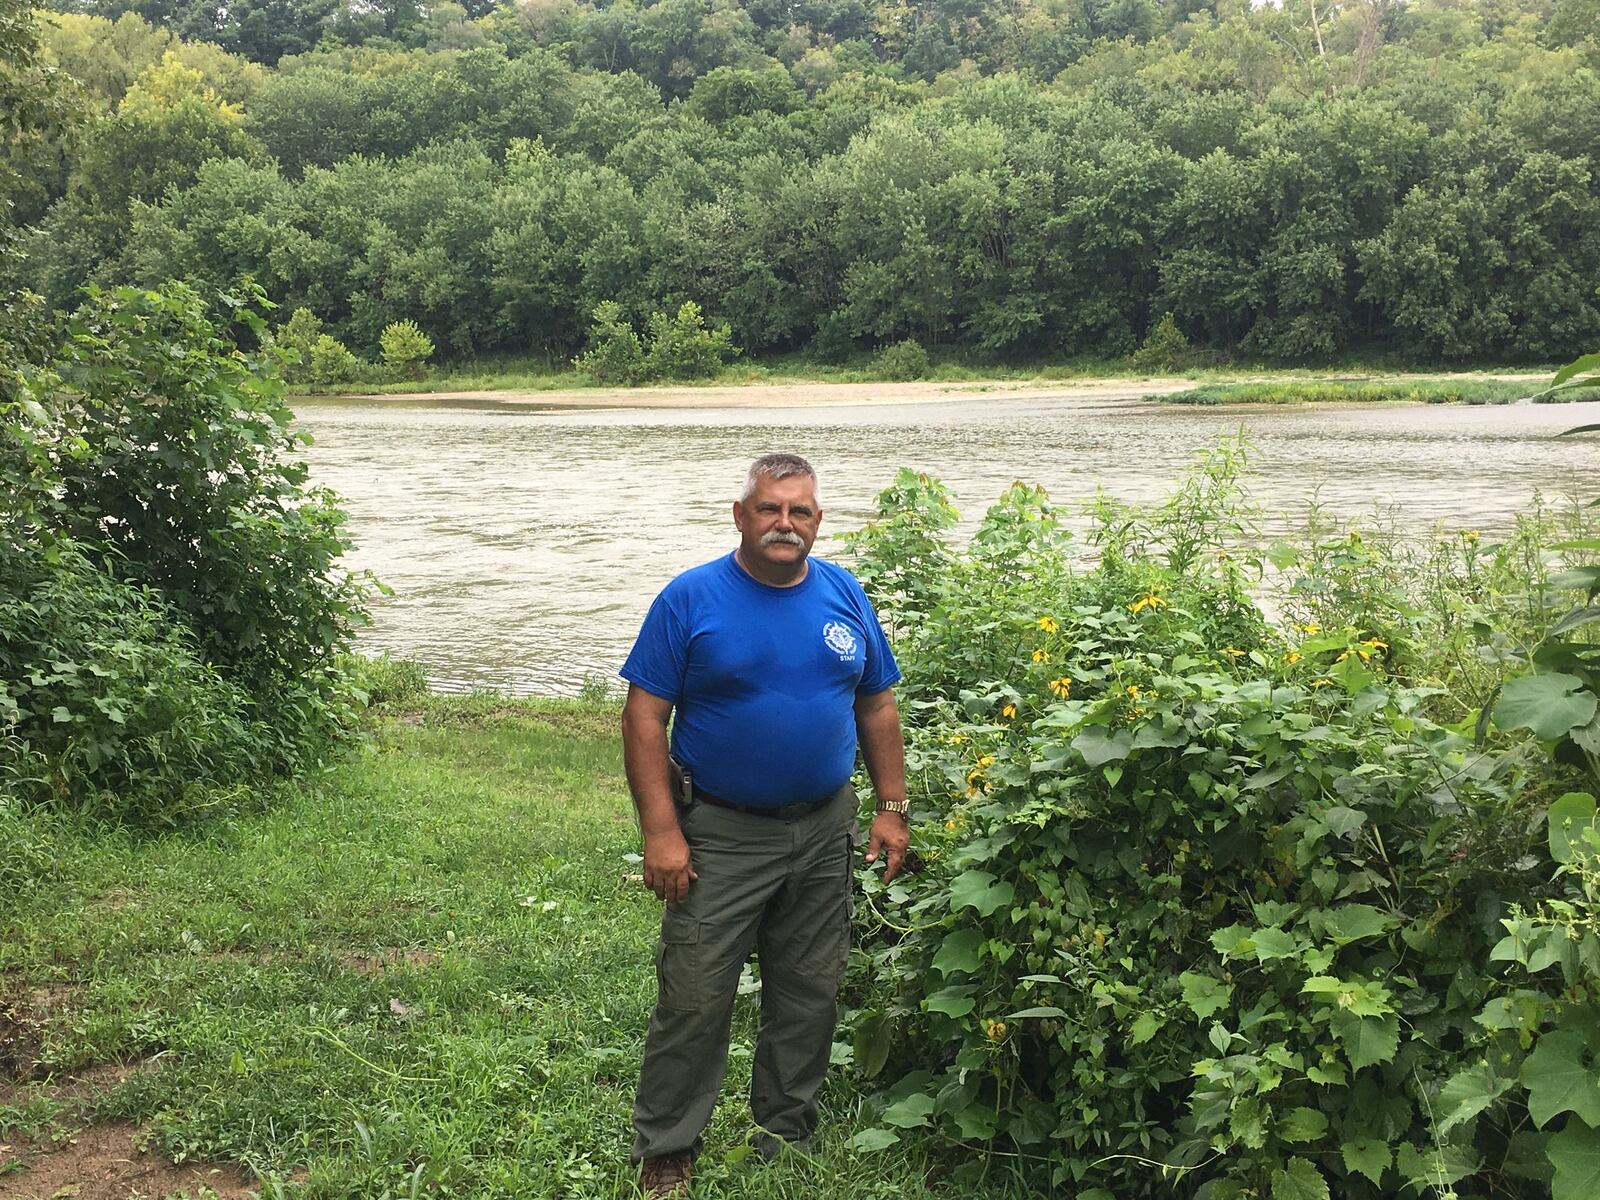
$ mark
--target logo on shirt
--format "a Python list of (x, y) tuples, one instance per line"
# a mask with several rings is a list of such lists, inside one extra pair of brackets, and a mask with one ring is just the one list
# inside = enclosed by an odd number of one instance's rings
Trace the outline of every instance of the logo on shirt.
[(850, 628), (841, 622), (831, 621), (824, 625), (822, 635), (824, 643), (837, 654), (842, 661), (848, 661), (854, 658), (857, 650), (857, 641)]

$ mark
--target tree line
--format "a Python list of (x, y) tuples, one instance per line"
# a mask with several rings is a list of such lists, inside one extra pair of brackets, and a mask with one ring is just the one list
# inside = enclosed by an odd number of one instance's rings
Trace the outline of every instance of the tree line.
[[(453, 5), (421, 10), (409, 31), (338, 44), (287, 56), (236, 45), (272, 67), (122, 16), (55, 15), (45, 44), (94, 114), (79, 131), (28, 148), (33, 168), (9, 186), (25, 257), (9, 279), (66, 308), (86, 281), (153, 286), (173, 276), (219, 291), (253, 279), (286, 313), (306, 307), (331, 335), (372, 356), (386, 327), (409, 319), (446, 354), (517, 353), (564, 359), (585, 349), (599, 307), (638, 327), (691, 301), (746, 354), (798, 350), (832, 362), (906, 339), (991, 359), (1127, 355), (1168, 312), (1185, 338), (1218, 352), (1312, 362), (1351, 352), (1388, 352), (1416, 359), (1560, 359), (1600, 338), (1599, 49), (1575, 4), (1298, 3), (1270, 9), (1122, 4), (866, 6), (856, 2), (763, 6), (664, 0), (654, 6), (535, 3), (460, 14), (456, 34), (427, 33)], [(148, 15), (230, 42), (180, 6)], [(921, 60), (915, 48), (934, 39), (954, 50)], [(1068, 48), (1040, 59), (1046, 33)], [(602, 54), (594, 28), (615, 26)]]

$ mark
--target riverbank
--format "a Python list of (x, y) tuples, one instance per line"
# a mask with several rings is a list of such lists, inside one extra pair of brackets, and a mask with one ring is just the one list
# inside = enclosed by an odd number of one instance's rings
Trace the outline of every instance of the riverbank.
[(391, 399), (396, 401), (487, 402), (561, 409), (724, 409), (874, 407), (902, 404), (961, 403), (992, 399), (1074, 400), (1088, 402), (1123, 402), (1159, 398), (1207, 387), (1294, 385), (1323, 382), (1412, 390), (1443, 383), (1526, 384), (1531, 391), (1547, 382), (1551, 372), (1350, 374), (1317, 375), (1303, 371), (1272, 374), (1207, 372), (1185, 375), (1145, 376), (1117, 374), (1094, 378), (929, 380), (908, 382), (754, 378), (737, 382), (724, 379), (704, 384), (623, 388), (571, 387), (573, 376), (558, 377), (566, 386), (543, 388), (521, 384), (416, 390), (415, 385), (307, 393), (307, 398)]
[[(444, 1194), (490, 1198), (631, 1196), (629, 1105), (655, 982), (651, 963), (657, 902), (629, 879), (637, 839), (622, 773), (614, 709), (567, 702), (432, 697), (377, 722), (367, 746), (314, 786), (290, 791), (260, 810), (156, 836), (29, 818), (5, 850), (34, 874), (24, 883), (0, 871), (0, 1002), (0, 1199), (71, 1196), (96, 1200), (208, 1187), (227, 1199), (249, 1195), (340, 1198)], [(863, 1119), (858, 1085), (842, 1067), (829, 1078), (818, 1155), (763, 1166), (745, 1150), (751, 1129), (746, 1105), (756, 997), (743, 997), (737, 1011), (729, 1087), (707, 1139), (696, 1196), (767, 1198), (825, 1195), (861, 1200), (951, 1195), (926, 1147), (897, 1147), (865, 1160), (840, 1148)]]

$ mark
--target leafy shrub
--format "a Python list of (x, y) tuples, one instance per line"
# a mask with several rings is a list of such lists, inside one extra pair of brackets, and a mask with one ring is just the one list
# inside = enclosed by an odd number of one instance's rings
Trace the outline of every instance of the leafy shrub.
[(425, 667), (412, 660), (394, 658), (386, 651), (378, 656), (352, 654), (345, 657), (343, 665), (354, 687), (365, 695), (369, 706), (375, 708), (417, 700), (427, 695), (428, 685)]
[(627, 385), (638, 380), (644, 372), (644, 352), (639, 337), (624, 317), (621, 306), (613, 301), (605, 301), (595, 307), (589, 335), (589, 349), (574, 359), (574, 366), (601, 384)]
[(847, 325), (837, 314), (829, 314), (819, 323), (811, 344), (811, 352), (818, 362), (829, 365), (841, 365), (849, 361), (856, 349), (854, 341), (849, 333)]
[(872, 371), (875, 376), (892, 381), (912, 381), (926, 378), (931, 368), (929, 357), (925, 349), (916, 340), (906, 339), (883, 349), (874, 361)]
[[(1505, 1080), (1541, 1074), (1529, 1055), (1529, 1010), (1494, 965), (1508, 900), (1536, 906), (1549, 895), (1550, 858), (1536, 820), (1558, 785), (1522, 733), (1479, 747), (1473, 721), (1431, 717), (1441, 698), (1424, 636), (1401, 656), (1357, 614), (1277, 628), (1252, 598), (1262, 579), (1254, 518), (1240, 497), (1241, 450), (1224, 447), (1152, 512), (1099, 503), (1088, 535), (1099, 555), (1088, 568), (1058, 514), (1038, 488), (1010, 488), (959, 554), (940, 540), (949, 504), (936, 484), (903, 473), (856, 544), (862, 575), (895, 633), (908, 721), (908, 770), (919, 801), (937, 817), (917, 833), (929, 870), (885, 888), (869, 876), (863, 881), (886, 941), (855, 1019), (855, 1060), (867, 1075), (889, 1079), (880, 1127), (858, 1134), (857, 1146), (876, 1147), (928, 1126), (961, 1143), (1000, 1139), (1041, 1172), (1038, 1188), (1069, 1187), (1084, 1197), (1376, 1197), (1499, 1178), (1533, 1196), (1549, 1173), (1545, 1143)], [(1467, 617), (1469, 603), (1440, 618), (1414, 605), (1413, 628)], [(1495, 1039), (1489, 1068), (1474, 1052), (1488, 1032)], [(1301, 569), (1297, 555), (1284, 568), (1291, 593)], [(1590, 1152), (1574, 1139), (1570, 1165)]]
[(1131, 357), (1133, 365), (1138, 369), (1144, 371), (1175, 369), (1184, 365), (1192, 354), (1192, 348), (1188, 339), (1177, 326), (1174, 316), (1170, 312), (1163, 315)]
[(310, 382), (321, 384), (334, 384), (355, 382), (362, 375), (362, 363), (344, 344), (325, 332), (316, 336), (311, 345), (307, 377)]
[(708, 330), (699, 306), (692, 301), (685, 301), (673, 316), (658, 312), (651, 315), (648, 324), (648, 346), (643, 363), (643, 376), (649, 379), (665, 379), (683, 381), (708, 378), (717, 375), (726, 363), (736, 356), (730, 328), (724, 324)]
[(404, 320), (389, 324), (380, 335), (380, 347), (384, 364), (401, 376), (419, 380), (424, 377), (427, 362), (434, 352), (434, 344), (414, 321)]
[(18, 485), (0, 509), (4, 580), (0, 630), (0, 733), (7, 759), (0, 772), (29, 797), (116, 809), (122, 815), (153, 817), (193, 809), (203, 792), (303, 770), (326, 753), (346, 729), (350, 696), (336, 664), (364, 610), (365, 582), (338, 568), (345, 518), (328, 493), (310, 487), (276, 374), (280, 350), (250, 351), (267, 333), (253, 296), (223, 298), (236, 326), (216, 326), (191, 288), (173, 284), (165, 291), (95, 292), (71, 321), (66, 339), (0, 410), (0, 454), (18, 469)]
[(608, 301), (596, 306), (589, 338), (590, 348), (573, 361), (576, 368), (600, 383), (627, 384), (666, 379), (683, 381), (715, 376), (736, 354), (727, 324), (707, 330), (699, 305), (687, 300), (672, 317), (660, 312), (652, 313), (647, 325), (647, 341), (642, 341), (624, 317), (620, 304)]
[(291, 352), (295, 356), (292, 361), (286, 361), (283, 370), (284, 377), (291, 382), (313, 382), (313, 352), (323, 332), (322, 322), (309, 308), (301, 307), (295, 309), (289, 320), (280, 326), (277, 335), (278, 344), (286, 351)]
[(11, 793), (34, 802), (59, 802), (133, 819), (169, 818), (209, 803), (206, 793), (244, 782), (275, 748), (251, 720), (251, 697), (202, 660), (188, 630), (153, 592), (108, 576), (72, 543), (56, 543), (48, 560), (41, 552), (8, 554), (0, 565), (0, 714), (10, 734)]

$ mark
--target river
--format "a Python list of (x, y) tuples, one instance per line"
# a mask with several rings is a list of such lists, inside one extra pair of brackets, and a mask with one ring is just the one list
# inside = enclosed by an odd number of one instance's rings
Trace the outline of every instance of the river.
[(589, 677), (613, 677), (655, 592), (674, 574), (734, 546), (730, 509), (750, 459), (773, 448), (799, 451), (818, 465), (826, 521), (816, 552), (843, 557), (827, 534), (856, 527), (871, 514), (874, 496), (904, 464), (940, 477), (955, 493), (967, 529), (1015, 478), (1044, 484), (1057, 502), (1083, 502), (1101, 486), (1120, 501), (1152, 501), (1167, 493), (1198, 450), (1246, 425), (1254, 442), (1250, 488), (1272, 528), (1296, 525), (1314, 493), (1331, 512), (1347, 518), (1376, 516), (1420, 537), (1435, 528), (1501, 530), (1538, 488), (1550, 495), (1600, 492), (1600, 450), (1591, 439), (1554, 439), (1563, 428), (1600, 420), (1600, 402), (1576, 405), (1188, 408), (1139, 402), (1104, 388), (951, 388), (930, 384), (857, 403), (804, 404), (793, 389), (747, 393), (737, 407), (563, 408), (485, 399), (396, 398), (298, 400), (299, 425), (316, 439), (308, 454), (313, 479), (345, 496), (357, 545), (346, 563), (376, 573), (395, 593), (378, 599), (360, 647), (421, 660), (435, 688), (571, 694)]

